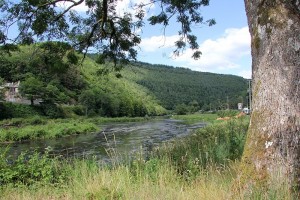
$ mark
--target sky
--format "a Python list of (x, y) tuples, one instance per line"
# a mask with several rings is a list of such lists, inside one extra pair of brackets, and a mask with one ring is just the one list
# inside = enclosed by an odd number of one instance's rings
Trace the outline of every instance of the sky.
[[(192, 51), (188, 48), (178, 57), (174, 58), (172, 52), (175, 48), (174, 43), (178, 38), (179, 23), (170, 23), (164, 33), (163, 27), (158, 25), (152, 26), (146, 23), (142, 30), (139, 30), (139, 34), (141, 35), (142, 41), (138, 49), (138, 61), (154, 64), (160, 64), (188, 68), (195, 71), (209, 72), (223, 74), (231, 74), (241, 76), (245, 78), (251, 78), (251, 59), (250, 38), (244, 4), (244, 0), (232, 0), (228, 1), (222, 0), (210, 0), (210, 5), (200, 9), (204, 19), (209, 19), (213, 18), (217, 21), (216, 25), (209, 27), (205, 25), (201, 25), (193, 26), (193, 34), (197, 36), (197, 41), (200, 46), (200, 50), (202, 53), (201, 59), (197, 60), (191, 59)], [(151, 0), (118, 0), (117, 10), (120, 14), (124, 11), (132, 11), (132, 6), (136, 3), (146, 3)], [(145, 18), (149, 18), (153, 13), (157, 13), (159, 8), (151, 5)], [(75, 7), (75, 10), (82, 13), (86, 11), (86, 7), (83, 4)], [(59, 5), (63, 7), (67, 5)]]

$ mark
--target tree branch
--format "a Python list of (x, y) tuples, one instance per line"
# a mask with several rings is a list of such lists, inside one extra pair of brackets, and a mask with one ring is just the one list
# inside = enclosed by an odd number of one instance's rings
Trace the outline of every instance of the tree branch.
[(81, 0), (77, 2), (72, 1), (70, 1), (74, 3), (74, 4), (65, 9), (63, 12), (54, 19), (54, 22), (57, 21), (66, 14), (69, 10), (78, 5), (79, 5), (85, 1), (83, 0)]

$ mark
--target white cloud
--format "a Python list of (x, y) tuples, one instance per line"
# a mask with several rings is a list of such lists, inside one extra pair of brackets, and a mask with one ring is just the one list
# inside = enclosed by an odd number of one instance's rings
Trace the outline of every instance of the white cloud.
[(179, 39), (178, 35), (174, 35), (172, 36), (153, 36), (149, 38), (143, 38), (140, 44), (140, 48), (145, 52), (154, 52), (158, 50), (159, 49), (166, 49), (174, 47), (175, 40), (176, 41)]
[[(249, 60), (251, 51), (250, 44), (250, 35), (247, 27), (239, 28), (234, 28), (226, 29), (223, 35), (217, 39), (213, 40), (212, 39), (208, 39), (204, 41), (200, 44), (200, 51), (202, 52), (202, 56), (199, 60), (195, 60), (191, 57), (193, 53), (192, 49), (187, 49), (183, 54), (176, 58), (172, 59), (172, 65), (185, 67), (193, 70), (200, 71), (206, 71), (211, 72), (236, 74), (247, 78), (251, 78), (251, 71), (247, 69), (249, 69), (250, 65)], [(154, 36), (147, 38), (143, 38), (140, 46), (142, 51), (149, 54), (157, 53), (170, 54), (170, 57), (172, 57), (171, 53), (174, 48), (174, 42), (179, 39), (178, 35), (162, 37), (164, 36)], [(241, 64), (246, 60), (246, 66), (243, 64)]]
[(200, 44), (200, 48), (202, 55), (199, 60), (194, 60), (191, 58), (192, 50), (188, 50), (179, 57), (173, 61), (178, 62), (185, 63), (185, 66), (193, 69), (194, 70), (203, 71), (207, 71), (207, 70), (211, 71), (215, 69), (221, 70), (226, 71), (224, 70), (230, 69), (239, 68), (238, 60), (245, 56), (249, 56), (251, 51), (250, 48), (250, 35), (247, 27), (244, 27), (240, 29), (226, 29), (225, 34), (221, 37), (215, 40), (209, 39)]

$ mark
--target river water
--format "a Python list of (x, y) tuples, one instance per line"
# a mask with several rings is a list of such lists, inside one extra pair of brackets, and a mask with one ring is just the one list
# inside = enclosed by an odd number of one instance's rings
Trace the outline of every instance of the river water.
[[(108, 162), (114, 159), (123, 158), (127, 156), (132, 156), (141, 153), (145, 154), (157, 146), (165, 142), (180, 138), (189, 135), (192, 129), (204, 127), (205, 123), (201, 123), (192, 125), (186, 125), (181, 122), (183, 121), (167, 119), (169, 120), (157, 120), (142, 122), (113, 123), (101, 125), (101, 131), (97, 133), (93, 133), (69, 136), (55, 139), (45, 139), (21, 142), (17, 142), (9, 145), (10, 148), (8, 153), (14, 157), (25, 151), (31, 152), (35, 151), (42, 152), (48, 151), (50, 155), (65, 157), (88, 158), (93, 157), (98, 160)], [(4, 144), (0, 145), (0, 146), (4, 147)]]

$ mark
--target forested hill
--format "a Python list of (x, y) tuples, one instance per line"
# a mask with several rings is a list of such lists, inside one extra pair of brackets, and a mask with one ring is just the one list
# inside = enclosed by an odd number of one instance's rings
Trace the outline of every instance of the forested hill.
[(236, 108), (238, 102), (246, 102), (247, 88), (247, 80), (241, 77), (232, 75), (227, 75), (193, 71), (185, 68), (178, 68), (162, 65), (153, 65), (145, 63), (138, 62), (130, 64), (130, 67), (125, 68), (124, 73), (123, 71), (124, 77), (136, 82), (150, 90), (166, 109), (174, 109), (177, 104), (185, 104), (198, 103), (199, 107), (205, 110), (212, 109), (222, 109), (227, 108), (229, 102), (230, 108)]
[[(153, 65), (145, 63), (134, 62), (124, 66), (120, 73), (122, 77), (114, 72), (106, 74), (106, 69), (112, 69), (112, 64), (107, 63), (103, 65), (98, 64), (93, 59), (86, 57), (82, 64), (82, 55), (79, 54), (66, 43), (58, 42), (47, 42), (29, 46), (20, 46), (14, 51), (9, 54), (1, 54), (0, 61), (0, 82), (16, 82), (20, 81), (20, 95), (31, 100), (42, 99), (43, 104), (52, 105), (64, 105), (68, 104), (83, 107), (87, 115), (98, 115), (115, 117), (120, 116), (132, 116), (161, 115), (166, 113), (164, 108), (171, 110), (180, 104), (193, 105), (195, 111), (199, 109), (207, 110), (212, 109), (225, 109), (230, 103), (230, 108), (236, 108), (237, 102), (245, 102), (245, 98), (247, 93), (247, 80), (237, 76), (197, 72), (188, 69), (159, 65)], [(47, 113), (50, 109), (46, 109), (45, 115), (51, 114)]]
[[(73, 50), (70, 45), (60, 42), (47, 42), (29, 46), (18, 46), (14, 52), (0, 54), (0, 87), (2, 82), (20, 82), (19, 91), (22, 98), (26, 98), (32, 100), (42, 99), (43, 114), (52, 117), (60, 117), (64, 115), (52, 106), (58, 105), (71, 105), (76, 107), (76, 114), (82, 115), (86, 114), (90, 116), (107, 116), (111, 117), (130, 116), (161, 115), (165, 114), (165, 109), (158, 103), (156, 99), (147, 89), (136, 83), (126, 78), (117, 78), (115, 73), (101, 74), (100, 71), (107, 68), (107, 66), (97, 64), (95, 61), (87, 57), (82, 64), (82, 56)], [(0, 94), (4, 92), (0, 89)]]

